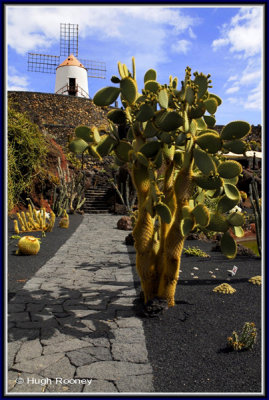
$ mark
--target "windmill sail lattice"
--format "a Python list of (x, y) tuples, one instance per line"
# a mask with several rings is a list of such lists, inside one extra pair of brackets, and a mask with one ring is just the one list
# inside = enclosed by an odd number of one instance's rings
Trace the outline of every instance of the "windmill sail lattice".
[[(37, 72), (54, 74), (56, 73), (56, 69), (60, 62), (62, 56), (69, 56), (72, 54), (78, 56), (78, 24), (60, 23), (60, 55), (50, 55), (34, 53), (28, 53), (28, 71), (33, 72)], [(80, 59), (81, 62), (87, 70), (88, 77), (93, 78), (97, 78), (106, 79), (106, 65), (104, 62), (88, 60), (89, 59)]]
[(60, 26), (60, 56), (68, 56), (72, 54), (78, 57), (78, 25), (76, 24), (71, 24), (61, 23)]

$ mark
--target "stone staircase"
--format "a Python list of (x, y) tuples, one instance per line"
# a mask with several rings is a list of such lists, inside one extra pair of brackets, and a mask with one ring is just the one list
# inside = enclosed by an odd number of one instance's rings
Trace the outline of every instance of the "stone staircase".
[(85, 213), (94, 214), (99, 214), (110, 213), (108, 205), (106, 201), (106, 197), (108, 190), (108, 188), (104, 186), (99, 186), (88, 189), (85, 193), (86, 201), (85, 201), (83, 209)]

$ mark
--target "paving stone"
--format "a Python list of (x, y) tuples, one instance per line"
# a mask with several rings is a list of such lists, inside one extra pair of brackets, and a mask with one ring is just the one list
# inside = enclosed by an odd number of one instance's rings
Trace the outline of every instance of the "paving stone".
[(16, 304), (18, 303), (13, 304), (9, 303), (8, 306), (8, 313), (19, 313), (25, 311), (25, 306), (26, 308), (25, 304)]
[(66, 355), (69, 359), (73, 365), (78, 366), (88, 365), (92, 363), (97, 361), (95, 357), (91, 355), (87, 348), (86, 349), (82, 349), (74, 351), (68, 352)]
[(127, 376), (115, 381), (115, 383), (119, 391), (119, 392), (134, 393), (141, 393), (154, 392), (153, 381), (153, 375), (151, 374), (145, 374), (147, 375), (139, 376)]
[(31, 340), (35, 339), (39, 337), (39, 330), (37, 329), (26, 329), (14, 328), (10, 328), (8, 334), (8, 341), (11, 342), (19, 340), (22, 341)]
[(52, 368), (54, 363), (55, 363), (65, 356), (64, 355), (63, 353), (57, 353), (57, 354), (42, 356), (29, 360), (27, 360), (14, 364), (13, 369), (25, 372), (34, 373), (38, 373), (48, 367)]
[(123, 361), (137, 363), (147, 363), (148, 361), (148, 355), (146, 347), (146, 345), (141, 343), (132, 343), (131, 347), (130, 344), (126, 343), (117, 343), (117, 342), (112, 344), (112, 351), (113, 359), (117, 361)]
[(24, 322), (17, 322), (16, 325), (18, 328), (29, 329), (37, 329), (46, 326), (46, 327), (51, 326), (57, 327), (59, 325), (54, 317), (49, 318), (51, 319), (37, 321), (35, 322), (28, 321)]
[[(152, 392), (152, 369), (148, 362), (142, 321), (134, 316), (133, 302), (137, 297), (129, 258), (124, 241), (127, 232), (116, 231), (117, 216), (101, 216), (85, 215), (83, 222), (78, 229), (81, 251), (77, 253), (77, 238), (74, 234), (57, 252), (27, 283), (29, 296), (23, 287), (12, 300), (10, 313), (21, 314), (26, 310), (30, 312), (31, 320), (16, 321), (17, 328), (10, 328), (10, 337), (13, 342), (10, 357), (10, 365), (13, 361), (12, 354), (19, 353), (14, 368), (27, 374), (35, 374), (52, 379), (56, 376), (70, 378), (75, 374), (75, 365), (82, 378), (94, 378), (90, 386), (74, 383), (74, 385), (53, 383), (42, 387), (47, 393), (82, 392), (106, 393), (125, 392)], [(88, 245), (90, 240), (93, 244), (89, 252)], [(39, 355), (43, 345), (44, 355)], [(21, 349), (17, 343), (23, 341)], [(92, 231), (93, 223), (97, 230)], [(112, 231), (115, 227), (116, 237)], [(34, 354), (39, 356), (30, 359)], [(37, 289), (41, 284), (43, 289)], [(97, 240), (91, 241), (92, 236)], [(29, 347), (27, 357), (22, 356), (27, 353)]]
[(27, 304), (26, 310), (32, 312), (41, 312), (45, 306), (45, 303), (29, 303), (31, 304)]
[(56, 313), (56, 312), (58, 313), (63, 312), (63, 306), (59, 304), (53, 304), (55, 305), (45, 306), (43, 311), (46, 312), (51, 312)]
[(120, 291), (121, 291), (121, 294), (123, 290), (126, 289), (126, 285), (116, 285), (106, 284), (108, 285), (104, 285), (100, 286), (100, 292), (107, 291), (115, 292)]
[(8, 368), (11, 368), (15, 361), (15, 356), (19, 350), (22, 345), (22, 342), (20, 341), (15, 341), (8, 343), (7, 353), (8, 363)]
[(96, 347), (90, 346), (92, 347), (89, 347), (73, 351), (67, 353), (68, 358), (71, 360), (71, 363), (77, 366), (81, 366), (89, 364), (96, 361), (112, 361), (112, 357), (109, 349), (104, 347)]
[(49, 311), (42, 310), (44, 311), (36, 313), (30, 312), (31, 320), (33, 322), (48, 321), (53, 318), (53, 314), (48, 312)]
[(30, 282), (32, 281), (28, 281), (24, 286), (25, 289), (29, 292), (35, 291), (40, 289), (41, 285), (42, 284), (34, 283)]
[(68, 309), (68, 311), (73, 317), (78, 318), (83, 318), (91, 314), (91, 310), (85, 309), (75, 309), (72, 308)]
[(90, 345), (86, 342), (75, 338), (74, 339), (68, 340), (54, 344), (49, 345), (45, 347), (44, 346), (43, 354), (45, 355), (58, 353), (62, 353), (73, 350), (79, 349), (84, 347), (88, 347)]
[(52, 328), (48, 328), (44, 327), (45, 328), (41, 328), (41, 342), (43, 345), (47, 345), (47, 346), (56, 344), (57, 343), (63, 342), (68, 340), (73, 339), (73, 337), (69, 335), (67, 335), (61, 332), (57, 329)]
[(34, 374), (20, 373), (22, 374), (18, 374), (18, 378), (21, 383), (16, 383), (15, 387), (9, 392), (13, 393), (27, 393), (27, 392), (31, 393), (35, 392), (40, 393), (44, 392), (46, 379), (40, 375)]
[(8, 381), (7, 390), (8, 392), (12, 390), (16, 384), (16, 380), (19, 376), (20, 375), (19, 372), (11, 371), (9, 371), (8, 374)]
[(25, 304), (29, 303), (33, 300), (32, 296), (24, 294), (25, 295), (19, 295), (17, 294), (16, 296), (11, 299), (10, 304)]
[(127, 297), (122, 297), (112, 301), (110, 304), (113, 305), (120, 305), (129, 306), (133, 306), (133, 303), (135, 299), (136, 301), (136, 297), (133, 297), (129, 296)]
[(68, 358), (68, 357), (65, 356), (60, 359), (51, 365), (46, 368), (42, 371), (42, 375), (51, 378), (60, 377), (64, 379), (68, 379), (73, 378), (76, 368), (72, 366)]
[(68, 298), (64, 303), (63, 306), (65, 308), (68, 306), (78, 306), (78, 307), (82, 305), (82, 301), (76, 298), (72, 299), (72, 300)]
[(97, 322), (94, 321), (89, 319), (81, 319), (81, 323), (85, 325), (88, 329), (92, 331), (96, 331), (97, 329), (97, 324), (98, 326)]
[(92, 380), (91, 384), (89, 385), (85, 385), (83, 391), (83, 392), (90, 393), (111, 393), (118, 392), (118, 391), (114, 384), (105, 380)]
[(41, 356), (42, 352), (42, 347), (40, 343), (39, 339), (29, 341), (25, 342), (21, 345), (21, 347), (16, 356), (16, 363), (21, 362), (25, 360), (36, 358)]
[(53, 382), (52, 384), (47, 385), (45, 392), (54, 392), (65, 393), (72, 392), (76, 393), (78, 392), (82, 392), (84, 385), (82, 384), (61, 384)]
[(114, 380), (118, 380), (125, 376), (134, 375), (138, 375), (151, 374), (152, 372), (151, 366), (147, 364), (137, 364), (125, 362), (111, 361), (100, 361), (87, 366), (78, 367), (77, 369), (76, 376), (81, 378), (86, 377), (94, 379)]
[(17, 312), (15, 313), (10, 313), (8, 317), (8, 320), (11, 322), (29, 321), (30, 321), (29, 314), (28, 312)]
[(115, 313), (117, 318), (126, 318), (133, 317), (134, 313), (133, 309), (130, 306), (128, 309), (124, 309), (120, 310), (122, 309), (116, 310), (116, 312)]
[(139, 319), (135, 317), (129, 317), (125, 318), (117, 318), (115, 321), (117, 325), (121, 328), (142, 328), (143, 330), (143, 322)]
[(113, 330), (111, 332), (114, 336), (114, 337), (111, 341), (112, 343), (116, 341), (118, 343), (131, 343), (129, 344), (145, 342), (144, 341), (144, 334), (142, 330), (138, 328), (121, 328)]
[(103, 347), (110, 348), (110, 343), (108, 339), (103, 337), (97, 338), (86, 337), (82, 339), (94, 346), (99, 347)]

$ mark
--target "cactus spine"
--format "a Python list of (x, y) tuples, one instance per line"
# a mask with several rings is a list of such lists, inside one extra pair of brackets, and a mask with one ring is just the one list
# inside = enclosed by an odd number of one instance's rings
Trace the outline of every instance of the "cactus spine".
[[(243, 224), (243, 219), (234, 217), (229, 221), (227, 213), (240, 202), (240, 194), (235, 185), (242, 168), (237, 162), (223, 161), (222, 155), (227, 152), (226, 147), (236, 145), (238, 151), (245, 146), (238, 146), (238, 141), (249, 133), (251, 127), (247, 122), (235, 121), (228, 124), (220, 134), (212, 128), (216, 122), (214, 114), (222, 101), (217, 95), (210, 93), (211, 83), (210, 76), (195, 72), (193, 78), (189, 66), (185, 71), (185, 77), (178, 88), (178, 79), (170, 76), (167, 84), (158, 83), (156, 70), (150, 69), (144, 75), (144, 87), (139, 95), (137, 88), (134, 59), (132, 59), (132, 74), (125, 64), (118, 63), (119, 77), (112, 76), (112, 82), (120, 86), (101, 89), (94, 95), (93, 102), (99, 106), (105, 106), (113, 103), (120, 95), (123, 107), (108, 114), (111, 124), (106, 133), (111, 143), (105, 148), (98, 143), (95, 148), (100, 157), (110, 154), (114, 154), (117, 165), (125, 165), (128, 169), (137, 192), (138, 208), (133, 234), (135, 242), (137, 271), (140, 277), (145, 303), (157, 296), (166, 300), (169, 306), (173, 306), (183, 247), (186, 236), (193, 230), (214, 231), (223, 233), (222, 250), (229, 259), (236, 256), (236, 244), (229, 231), (239, 232), (238, 225)], [(75, 139), (70, 145), (73, 150), (82, 153), (88, 151), (94, 141), (89, 141), (88, 135), (84, 143)], [(204, 199), (218, 199), (216, 214), (210, 221), (210, 212), (204, 204)], [(130, 126), (125, 138), (119, 138), (117, 125), (121, 124), (124, 120)]]
[(24, 213), (24, 212), (19, 213), (18, 211), (17, 216), (18, 220), (14, 220), (14, 232), (19, 233), (37, 231), (42, 231), (47, 232), (52, 231), (55, 221), (55, 215), (53, 211), (49, 213), (49, 217), (47, 221), (45, 208), (41, 208), (41, 210), (36, 210), (30, 201), (28, 208), (28, 212)]

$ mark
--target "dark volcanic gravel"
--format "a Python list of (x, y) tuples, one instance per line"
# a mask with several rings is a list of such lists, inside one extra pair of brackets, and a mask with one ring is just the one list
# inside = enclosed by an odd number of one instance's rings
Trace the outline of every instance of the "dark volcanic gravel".
[(68, 229), (61, 228), (58, 226), (60, 218), (56, 218), (55, 224), (52, 232), (46, 233), (46, 237), (41, 237), (41, 232), (29, 232), (20, 234), (21, 237), (28, 235), (41, 238), (41, 243), (40, 250), (37, 257), (35, 256), (30, 256), (16, 255), (18, 239), (11, 239), (11, 235), (16, 235), (13, 228), (14, 227), (14, 223), (12, 219), (8, 217), (8, 224), (7, 241), (8, 247), (7, 251), (8, 273), (8, 294), (10, 299), (15, 295), (16, 291), (22, 288), (25, 284), (39, 269), (43, 265), (47, 262), (74, 232), (82, 221), (83, 216), (79, 214), (74, 215), (69, 215), (69, 219), (70, 221)]
[[(155, 393), (195, 394), (200, 393), (204, 395), (208, 394), (249, 393), (253, 395), (261, 391), (261, 287), (248, 282), (249, 277), (261, 275), (261, 259), (239, 256), (234, 260), (228, 260), (220, 253), (211, 251), (212, 244), (205, 242), (192, 240), (186, 242), (184, 246), (196, 246), (210, 254), (211, 258), (207, 259), (182, 255), (181, 271), (176, 294), (176, 305), (153, 318), (142, 317), (145, 334), (149, 360), (153, 368)], [(24, 285), (45, 262), (51, 258), (60, 247), (71, 235), (76, 229), (82, 220), (82, 215), (70, 215), (70, 227), (66, 229), (59, 228), (57, 219), (53, 231), (47, 234), (42, 240), (39, 256), (15, 256), (17, 241), (9, 238), (13, 233), (13, 222), (9, 218), (8, 243), (8, 289), (10, 298)], [(235, 330), (240, 333), (245, 322), (254, 322), (257, 328), (258, 340), (253, 350), (242, 352), (227, 351), (227, 338)], [(237, 291), (231, 295), (218, 294), (212, 291), (215, 286), (227, 281)], [(135, 254), (134, 247), (128, 246), (131, 264), (135, 266)], [(140, 291), (139, 280), (133, 266), (134, 279), (138, 295)], [(235, 265), (239, 268), (234, 277), (230, 277), (228, 271)], [(41, 237), (41, 231), (32, 235)]]
[[(261, 287), (248, 282), (249, 277), (261, 275), (261, 262), (260, 258), (237, 257), (233, 260), (226, 259), (221, 253), (211, 252), (212, 244), (194, 240), (185, 242), (185, 246), (198, 246), (212, 256), (208, 259), (182, 256), (181, 272), (176, 293), (176, 305), (163, 312), (159, 317), (149, 318), (143, 318), (149, 360), (153, 368), (155, 393), (248, 393), (261, 392)], [(234, 330), (240, 333), (245, 322), (254, 322), (257, 328), (258, 338), (253, 350), (241, 352), (227, 351), (227, 337), (231, 335)], [(233, 294), (219, 294), (212, 291), (214, 287), (226, 281), (237, 291)], [(230, 277), (228, 271), (235, 265), (239, 268), (234, 277)], [(134, 263), (134, 253), (129, 256)], [(193, 267), (200, 268), (196, 271)]]

